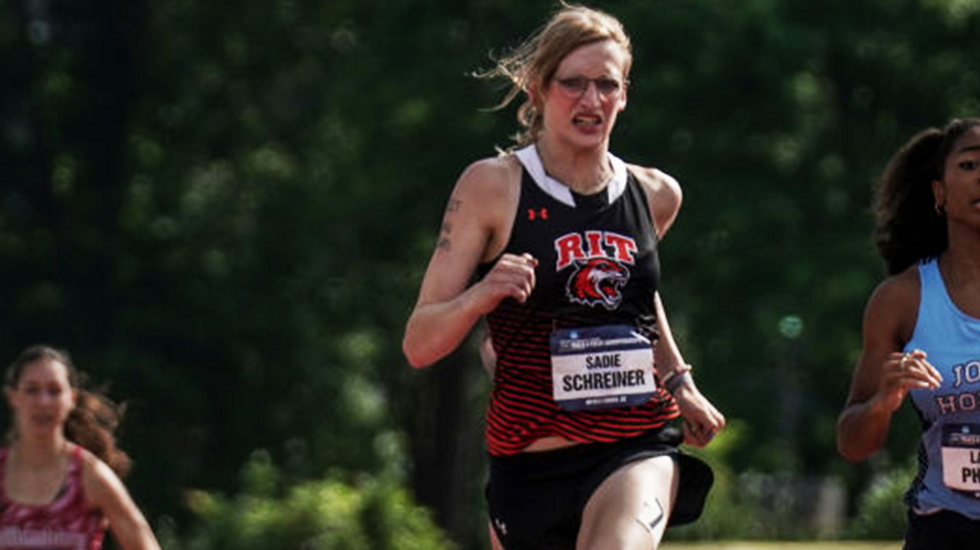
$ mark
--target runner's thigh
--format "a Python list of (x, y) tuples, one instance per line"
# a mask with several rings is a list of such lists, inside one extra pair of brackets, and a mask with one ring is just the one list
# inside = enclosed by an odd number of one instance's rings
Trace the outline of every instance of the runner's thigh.
[(577, 546), (578, 550), (602, 549), (641, 550), (656, 548), (664, 533), (672, 504), (676, 495), (678, 470), (675, 460), (669, 456), (659, 456), (627, 464), (617, 470), (600, 484), (588, 501), (584, 510)]

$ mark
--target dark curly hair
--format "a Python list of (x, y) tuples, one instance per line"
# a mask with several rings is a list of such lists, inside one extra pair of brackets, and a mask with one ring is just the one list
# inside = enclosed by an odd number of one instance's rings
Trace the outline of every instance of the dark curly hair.
[(939, 256), (948, 246), (946, 218), (937, 210), (931, 182), (943, 179), (945, 162), (958, 139), (970, 129), (980, 125), (980, 119), (952, 119), (944, 128), (929, 128), (916, 134), (890, 159), (879, 184), (873, 206), (876, 220), (875, 244), (889, 275), (897, 274), (921, 260)]
[[(36, 345), (27, 348), (21, 352), (8, 368), (5, 382), (7, 387), (11, 389), (16, 388), (26, 367), (40, 360), (46, 359), (60, 363), (66, 367), (70, 385), (77, 393), (76, 403), (65, 422), (64, 433), (67, 439), (83, 447), (99, 458), (121, 477), (125, 476), (131, 468), (131, 461), (128, 455), (117, 447), (114, 434), (122, 418), (125, 407), (115, 403), (100, 392), (86, 388), (87, 376), (77, 369), (67, 351), (44, 345)], [(8, 442), (13, 440), (16, 436), (12, 428), (8, 435)]]

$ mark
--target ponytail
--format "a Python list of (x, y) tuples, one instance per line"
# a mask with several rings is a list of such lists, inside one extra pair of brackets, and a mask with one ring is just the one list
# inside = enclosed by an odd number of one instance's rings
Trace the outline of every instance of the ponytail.
[(888, 275), (896, 275), (921, 259), (938, 256), (946, 248), (948, 240), (945, 220), (934, 212), (932, 181), (940, 178), (940, 168), (937, 158), (940, 145), (943, 140), (943, 133), (934, 127), (917, 134), (892, 157), (885, 170), (875, 198), (874, 209), (876, 220), (875, 241), (878, 252), (884, 261)]
[(121, 478), (127, 475), (131, 467), (131, 460), (127, 454), (117, 447), (114, 435), (125, 411), (125, 406), (116, 404), (100, 393), (92, 392), (78, 388), (75, 408), (70, 413), (65, 423), (64, 432), (67, 439), (85, 448), (104, 462)]

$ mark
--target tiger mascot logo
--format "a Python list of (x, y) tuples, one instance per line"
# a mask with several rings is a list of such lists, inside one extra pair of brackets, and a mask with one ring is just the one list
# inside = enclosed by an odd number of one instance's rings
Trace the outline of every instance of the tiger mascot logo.
[(622, 299), (621, 289), (629, 279), (630, 271), (617, 262), (607, 258), (592, 258), (587, 260), (576, 262), (576, 269), (569, 278), (566, 290), (568, 298), (571, 302), (592, 306), (600, 304), (610, 311), (618, 306)]

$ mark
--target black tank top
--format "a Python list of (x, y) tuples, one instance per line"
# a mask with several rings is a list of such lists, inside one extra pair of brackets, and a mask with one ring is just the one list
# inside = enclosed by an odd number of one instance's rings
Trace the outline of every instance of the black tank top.
[[(525, 168), (522, 178), (520, 199), (511, 235), (503, 253), (529, 253), (538, 259), (535, 289), (524, 305), (508, 298), (486, 317), (497, 358), (492, 395), (488, 406), (486, 433), (489, 453), (496, 455), (515, 454), (538, 438), (557, 435), (577, 442), (608, 442), (637, 435), (680, 415), (672, 396), (660, 389), (647, 403), (634, 407), (572, 412), (561, 409), (552, 398), (551, 367), (549, 337), (555, 329), (623, 323), (637, 328), (655, 343), (657, 337), (654, 298), (659, 278), (657, 242), (644, 190), (632, 174), (627, 173), (625, 187), (608, 205), (607, 192), (589, 196), (573, 196), (574, 207), (544, 191)], [(480, 265), (478, 276), (484, 276), (495, 262)]]

